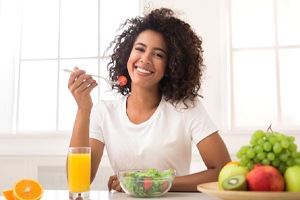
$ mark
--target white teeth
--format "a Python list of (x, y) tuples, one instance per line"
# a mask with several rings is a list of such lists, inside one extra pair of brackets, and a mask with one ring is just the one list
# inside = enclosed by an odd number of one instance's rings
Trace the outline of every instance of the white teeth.
[(151, 72), (147, 70), (139, 68), (137, 68), (138, 71), (143, 73), (150, 74)]

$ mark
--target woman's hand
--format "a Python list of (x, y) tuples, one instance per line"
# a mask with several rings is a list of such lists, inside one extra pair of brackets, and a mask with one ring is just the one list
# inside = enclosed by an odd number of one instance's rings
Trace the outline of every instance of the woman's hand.
[(108, 187), (109, 191), (114, 190), (118, 192), (124, 192), (120, 185), (120, 183), (117, 177), (117, 175), (112, 175), (114, 176), (110, 176), (108, 183)]
[(92, 77), (93, 76), (86, 74), (85, 70), (81, 70), (77, 67), (74, 67), (74, 72), (70, 75), (68, 83), (68, 87), (70, 91), (75, 99), (79, 109), (91, 109), (93, 105), (90, 93), (98, 84), (97, 83)]

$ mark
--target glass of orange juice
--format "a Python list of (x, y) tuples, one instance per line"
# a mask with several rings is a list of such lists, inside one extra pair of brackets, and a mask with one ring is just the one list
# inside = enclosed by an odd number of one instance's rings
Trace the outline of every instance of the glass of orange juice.
[(68, 151), (68, 160), (67, 164), (68, 170), (68, 181), (69, 195), (69, 199), (89, 199), (90, 188), (90, 184), (91, 162), (91, 148), (89, 147), (70, 147)]

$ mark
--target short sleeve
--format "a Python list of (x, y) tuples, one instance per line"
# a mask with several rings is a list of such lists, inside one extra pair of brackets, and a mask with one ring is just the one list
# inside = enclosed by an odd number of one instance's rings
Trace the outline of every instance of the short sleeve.
[(200, 101), (197, 101), (197, 102), (193, 108), (190, 108), (190, 110), (187, 114), (186, 118), (189, 125), (191, 136), (194, 143), (197, 144), (202, 140), (211, 134), (219, 130), (208, 114), (204, 107)]
[(104, 113), (100, 111), (103, 110), (104, 103), (101, 101), (93, 107), (91, 112), (90, 119), (90, 126), (89, 137), (100, 141), (104, 143), (104, 140), (103, 131), (101, 127), (101, 125), (103, 121), (103, 117), (104, 116), (100, 115)]

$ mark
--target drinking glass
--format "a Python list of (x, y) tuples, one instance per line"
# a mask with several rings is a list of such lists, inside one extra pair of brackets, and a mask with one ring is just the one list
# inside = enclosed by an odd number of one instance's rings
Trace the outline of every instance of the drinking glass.
[(69, 198), (70, 200), (81, 199), (85, 200), (89, 199), (90, 187), (90, 182), (91, 160), (91, 148), (89, 147), (70, 147), (68, 150), (68, 163), (67, 161), (68, 169), (68, 180), (69, 194)]

